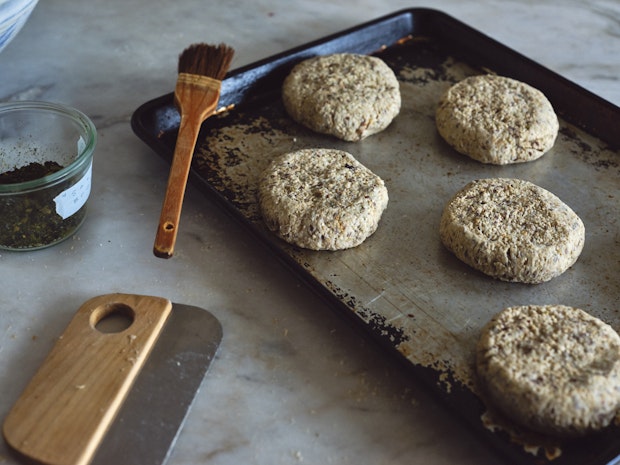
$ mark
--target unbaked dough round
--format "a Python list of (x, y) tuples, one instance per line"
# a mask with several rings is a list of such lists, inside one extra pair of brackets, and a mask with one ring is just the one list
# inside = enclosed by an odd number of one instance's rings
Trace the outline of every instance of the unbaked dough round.
[(336, 250), (354, 247), (360, 244), (375, 231), (388, 202), (388, 192), (382, 179), (360, 163), (350, 154), (344, 151), (328, 149), (303, 149), (282, 156), (273, 161), (261, 176), (259, 187), (259, 203), (264, 220), (268, 228), (286, 241), (299, 247), (317, 250)]
[(505, 77), (493, 75), (480, 75), (466, 78), (449, 88), (441, 98), (436, 113), (436, 124), (439, 134), (457, 151), (483, 163), (502, 165), (507, 164), (532, 161), (540, 157), (553, 146), (559, 129), (559, 122), (551, 104), (542, 92), (520, 81)]
[(620, 338), (612, 327), (582, 310), (562, 305), (530, 306), (508, 307), (491, 319), (483, 329), (477, 347), (477, 371), (485, 393), (495, 406), (515, 421), (535, 431), (557, 435), (580, 435), (606, 427), (613, 420), (620, 405)]
[(504, 281), (528, 283), (539, 283), (547, 281), (561, 274), (574, 264), (582, 251), (585, 239), (585, 228), (583, 222), (573, 210), (552, 193), (528, 181), (508, 178), (491, 178), (472, 181), (454, 195), (444, 208), (440, 223), (440, 237), (445, 246), (464, 262), (483, 273)]
[(401, 102), (399, 83), (394, 73), (385, 62), (376, 57), (346, 53), (315, 57), (305, 60), (296, 65), (285, 79), (282, 89), (282, 96), (285, 109), (292, 118), (303, 125), (319, 133), (332, 135), (346, 141), (358, 141), (385, 129), (398, 114), (400, 110)]

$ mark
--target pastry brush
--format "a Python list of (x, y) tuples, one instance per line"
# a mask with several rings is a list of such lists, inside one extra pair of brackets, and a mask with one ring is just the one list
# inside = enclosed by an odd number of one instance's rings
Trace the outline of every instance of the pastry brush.
[(178, 77), (175, 89), (174, 98), (181, 117), (177, 139), (154, 245), (153, 251), (156, 256), (162, 258), (169, 258), (173, 255), (178, 229), (184, 195), (194, 150), (201, 125), (205, 120), (215, 112), (219, 100), (221, 83), (230, 65), (234, 52), (232, 48), (224, 44), (214, 45), (200, 43), (191, 45), (180, 54), (178, 65)]

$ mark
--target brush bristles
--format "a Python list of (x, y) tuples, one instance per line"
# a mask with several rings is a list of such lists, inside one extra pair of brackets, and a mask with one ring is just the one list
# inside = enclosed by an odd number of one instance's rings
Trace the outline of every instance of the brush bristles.
[(202, 43), (198, 43), (190, 46), (183, 51), (179, 57), (178, 72), (183, 73), (201, 75), (207, 76), (218, 80), (222, 80), (228, 70), (234, 54), (234, 50), (225, 44), (213, 45)]

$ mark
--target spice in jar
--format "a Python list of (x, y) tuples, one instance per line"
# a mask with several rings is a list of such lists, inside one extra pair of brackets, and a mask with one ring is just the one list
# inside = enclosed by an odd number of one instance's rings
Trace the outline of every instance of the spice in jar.
[[(67, 187), (59, 186), (22, 192), (18, 195), (0, 195), (0, 247), (12, 249), (29, 249), (41, 247), (57, 242), (66, 237), (78, 227), (84, 218), (86, 211), (85, 205), (71, 216), (64, 218), (56, 212), (55, 198)], [(7, 185), (33, 181), (61, 170), (62, 166), (52, 160), (44, 163), (35, 162), (0, 174), (0, 184)]]

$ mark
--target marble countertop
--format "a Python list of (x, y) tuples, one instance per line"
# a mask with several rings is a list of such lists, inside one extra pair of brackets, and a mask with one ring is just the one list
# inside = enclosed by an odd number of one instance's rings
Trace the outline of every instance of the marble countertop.
[[(169, 167), (135, 136), (129, 124), (132, 113), (140, 104), (174, 89), (178, 54), (191, 42), (226, 42), (235, 48), (234, 68), (403, 8), (425, 6), (442, 10), (557, 72), (615, 104), (620, 106), (620, 4), (615, 0), (476, 1), (442, 0), (419, 4), (396, 0), (289, 1), (281, 0), (233, 0), (220, 2), (145, 0), (41, 1), (21, 33), (0, 55), (0, 100), (43, 100), (65, 103), (86, 112), (97, 126), (99, 139), (95, 154), (93, 186), (87, 221), (74, 237), (51, 248), (25, 254), (0, 251), (0, 414), (3, 418), (79, 306), (92, 296), (116, 292), (164, 296), (175, 302), (199, 306), (211, 311), (222, 323), (225, 337), (169, 460), (169, 465), (227, 464), (438, 464), (453, 463), (481, 465), (503, 463), (486, 444), (482, 443), (393, 358), (350, 327), (215, 204), (192, 186), (188, 188), (175, 257), (169, 260), (156, 259), (151, 252)], [(0, 463), (15, 463), (2, 441)]]

